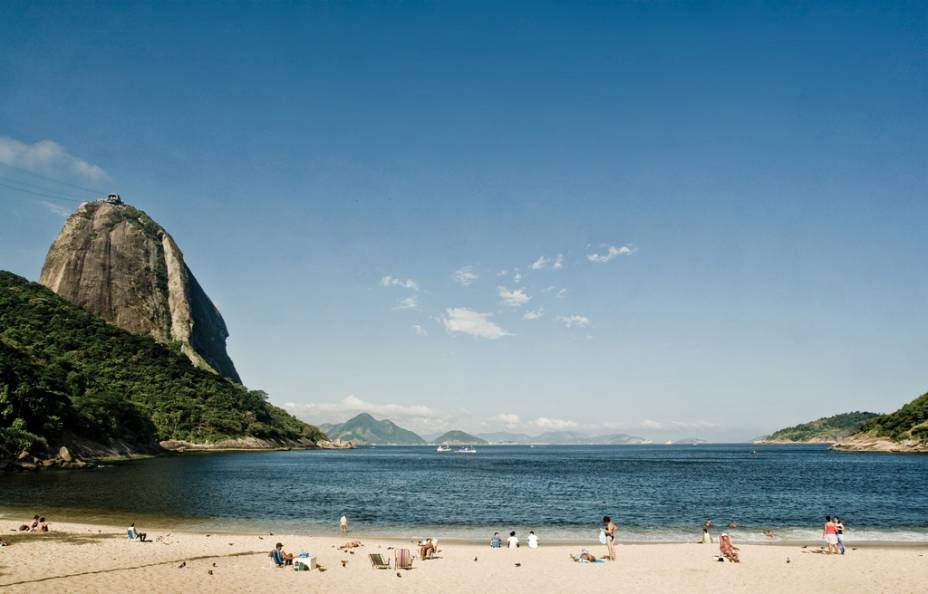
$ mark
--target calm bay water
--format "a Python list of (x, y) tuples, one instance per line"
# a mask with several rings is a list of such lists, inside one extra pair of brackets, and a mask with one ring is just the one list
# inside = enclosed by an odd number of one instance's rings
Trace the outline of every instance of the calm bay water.
[(849, 528), (848, 541), (886, 540), (928, 543), (928, 456), (832, 452), (819, 446), (760, 446), (755, 457), (749, 444), (698, 446), (502, 446), (478, 448), (477, 455), (439, 454), (427, 447), (384, 447), (373, 449), (187, 455), (106, 465), (93, 470), (0, 475), (0, 502), (6, 519), (39, 513), (75, 520), (121, 522), (132, 519), (154, 525), (210, 530), (302, 531), (333, 534), (338, 516), (345, 511), (357, 533), (485, 539), (487, 532), (534, 529), (547, 540), (588, 540), (596, 536), (599, 517), (608, 513), (618, 520), (621, 540), (695, 540), (705, 517), (712, 518), (718, 528), (733, 520), (738, 522), (737, 539), (766, 541), (760, 530), (772, 528), (781, 540), (816, 540), (824, 513), (838, 513)]

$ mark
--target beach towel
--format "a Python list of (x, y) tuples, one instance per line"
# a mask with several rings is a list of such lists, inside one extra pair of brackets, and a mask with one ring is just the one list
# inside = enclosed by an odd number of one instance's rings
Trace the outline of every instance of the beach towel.
[(383, 558), (381, 554), (377, 553), (375, 554), (373, 553), (368, 555), (373, 567), (377, 569), (390, 569), (390, 564), (388, 560)]
[(395, 549), (395, 567), (398, 569), (402, 569), (407, 570), (412, 569), (412, 564), (413, 558), (411, 552), (407, 549)]

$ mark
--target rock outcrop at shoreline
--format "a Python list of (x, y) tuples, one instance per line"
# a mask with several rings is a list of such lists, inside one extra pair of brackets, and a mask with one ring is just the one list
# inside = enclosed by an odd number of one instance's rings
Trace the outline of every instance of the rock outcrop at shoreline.
[(906, 453), (928, 453), (928, 392), (903, 406), (895, 412), (873, 418), (865, 423), (858, 432), (840, 441), (832, 447), (837, 450), (848, 451), (865, 451)]
[(68, 219), (49, 249), (39, 281), (64, 298), (132, 334), (147, 335), (164, 344), (175, 345), (198, 367), (213, 371), (236, 382), (242, 382), (226, 350), (227, 329), (223, 318), (185, 263), (183, 255), (171, 236), (145, 213), (126, 204), (115, 198), (82, 203)]

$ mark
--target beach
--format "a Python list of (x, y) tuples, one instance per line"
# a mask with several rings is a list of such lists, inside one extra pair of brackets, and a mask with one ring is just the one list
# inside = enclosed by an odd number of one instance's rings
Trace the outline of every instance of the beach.
[[(455, 541), (440, 542), (437, 559), (415, 559), (411, 571), (373, 569), (367, 554), (381, 553), (392, 562), (395, 548), (407, 548), (418, 556), (415, 540), (337, 534), (335, 527), (329, 534), (198, 533), (167, 530), (148, 531), (149, 544), (127, 540), (125, 527), (73, 523), (53, 524), (49, 533), (17, 533), (12, 522), (3, 525), (0, 534), (11, 545), (0, 548), (0, 589), (7, 592), (89, 592), (141, 590), (155, 592), (443, 592), (482, 593), (492, 590), (511, 592), (845, 592), (924, 592), (928, 577), (928, 546), (850, 546), (845, 557), (817, 554), (818, 546), (786, 545), (739, 545), (741, 563), (717, 562), (718, 544), (617, 544), (617, 561), (600, 564), (577, 564), (567, 556), (581, 551), (581, 545), (544, 545), (544, 531), (539, 531), (542, 545), (537, 549), (491, 549), (485, 544)], [(276, 542), (283, 542), (285, 552), (311, 552), (326, 570), (298, 571), (275, 567), (268, 555)], [(358, 538), (364, 546), (343, 552), (336, 547)], [(593, 543), (585, 545), (596, 557), (604, 554), (606, 547)]]

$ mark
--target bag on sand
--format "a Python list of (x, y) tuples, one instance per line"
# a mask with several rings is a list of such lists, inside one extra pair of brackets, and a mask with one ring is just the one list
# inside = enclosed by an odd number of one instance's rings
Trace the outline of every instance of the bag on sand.
[(601, 529), (599, 535), (599, 539), (600, 543), (604, 545), (607, 543), (607, 539), (606, 534), (604, 529)]

